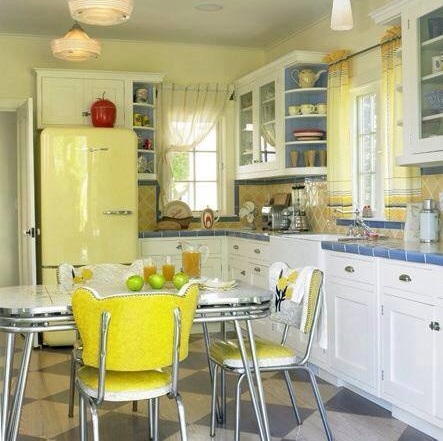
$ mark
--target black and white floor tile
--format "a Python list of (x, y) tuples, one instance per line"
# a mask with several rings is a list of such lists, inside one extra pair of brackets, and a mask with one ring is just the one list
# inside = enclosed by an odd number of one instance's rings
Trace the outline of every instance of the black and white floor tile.
[[(31, 365), (19, 431), (18, 441), (73, 441), (79, 439), (78, 422), (78, 410), (76, 406), (74, 418), (67, 418), (70, 348), (44, 348), (33, 349)], [(388, 411), (344, 388), (337, 388), (323, 381), (318, 382), (327, 411), (330, 424), (336, 441), (432, 441), (432, 438), (393, 418)], [(303, 424), (297, 427), (284, 382), (277, 374), (265, 374), (263, 381), (270, 423), (272, 440), (293, 441), (320, 441), (326, 439), (309, 383), (300, 373), (293, 377), (300, 411), (303, 418)], [(182, 365), (179, 387), (185, 403), (188, 428), (189, 441), (209, 441), (210, 407), (210, 391), (208, 370), (201, 336), (193, 335), (188, 359)], [(133, 413), (131, 403), (105, 403), (99, 412), (101, 439), (107, 441), (147, 440), (146, 404), (139, 402), (138, 411)], [(175, 402), (162, 397), (160, 404), (160, 439), (168, 441), (180, 440)], [(248, 392), (243, 392), (241, 407), (241, 441), (258, 441), (257, 428)], [(217, 428), (214, 441), (224, 441), (233, 440), (234, 418), (234, 378), (228, 375), (227, 396), (227, 422)]]

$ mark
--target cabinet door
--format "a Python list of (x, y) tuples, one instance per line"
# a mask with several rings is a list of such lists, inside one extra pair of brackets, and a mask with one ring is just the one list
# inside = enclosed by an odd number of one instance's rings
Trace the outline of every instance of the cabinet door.
[(242, 259), (229, 257), (228, 270), (228, 279), (234, 279), (239, 280), (247, 283), (251, 283), (251, 275), (248, 270), (248, 262)]
[(403, 41), (403, 65), (407, 67), (404, 71), (404, 103), (406, 124), (405, 125), (405, 151), (413, 154), (443, 151), (443, 70), (441, 56), (443, 52), (443, 8), (441, 0), (428, 0), (424, 2), (415, 2), (402, 19)]
[[(98, 99), (103, 97), (113, 102), (117, 108), (117, 112), (115, 126), (119, 126), (123, 127), (125, 124), (124, 86), (124, 80), (112, 79), (86, 79), (84, 82), (84, 99), (83, 104), (85, 112), (89, 112), (92, 104)], [(88, 125), (92, 123), (89, 116), (89, 119), (83, 123)]]
[(435, 334), (429, 327), (431, 321), (433, 306), (389, 295), (383, 295), (382, 300), (383, 309), (382, 324), (382, 397), (400, 406), (404, 404), (431, 413), (432, 409), (432, 380), (434, 359), (433, 350), (433, 338)]
[(434, 405), (435, 415), (443, 420), (443, 374), (442, 376), (443, 368), (443, 307), (436, 307), (434, 317), (434, 335), (435, 361), (435, 376), (434, 399)]
[(254, 109), (254, 99), (252, 86), (248, 86), (238, 90), (239, 95), (238, 100), (238, 142), (237, 140), (238, 146), (237, 152), (238, 156), (237, 163), (238, 167), (244, 167), (251, 166), (254, 161), (254, 140), (253, 131)]
[(90, 110), (84, 107), (83, 96), (83, 79), (79, 78), (65, 78), (43, 77), (41, 80), (41, 102), (39, 106), (41, 126), (64, 124), (79, 125), (85, 124), (85, 120), (89, 120), (89, 117), (82, 114), (83, 111)]
[(376, 344), (377, 332), (375, 316), (375, 303), (376, 295), (374, 286), (367, 284), (350, 282), (334, 277), (327, 277), (326, 288), (327, 304), (330, 340), (330, 361), (333, 368), (346, 375), (346, 380), (366, 390), (374, 390), (376, 386)]

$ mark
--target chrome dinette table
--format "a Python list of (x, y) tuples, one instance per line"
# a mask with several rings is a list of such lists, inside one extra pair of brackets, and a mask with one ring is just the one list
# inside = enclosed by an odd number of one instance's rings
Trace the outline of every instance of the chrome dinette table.
[[(71, 306), (71, 296), (73, 288), (52, 285), (36, 285), (32, 286), (0, 287), (0, 332), (5, 333), (5, 342), (3, 379), (3, 387), (0, 398), (0, 441), (13, 441), (17, 440), (22, 405), (35, 335), (44, 331), (55, 331), (75, 329)], [(207, 324), (232, 322), (238, 339), (255, 414), (257, 419), (261, 440), (270, 441), (270, 433), (261, 378), (258, 366), (251, 321), (268, 316), (271, 311), (272, 292), (240, 282), (234, 288), (227, 290), (201, 290), (194, 323), (202, 323), (204, 331), (206, 350), (209, 344)], [(17, 335), (24, 335), (24, 345), (14, 385), (13, 378), (15, 344)], [(91, 286), (104, 296), (125, 292), (121, 286), (111, 285)], [(244, 324), (251, 353), (253, 370), (247, 360), (246, 343), (242, 324)], [(168, 292), (168, 290), (142, 290), (133, 294), (163, 292)]]

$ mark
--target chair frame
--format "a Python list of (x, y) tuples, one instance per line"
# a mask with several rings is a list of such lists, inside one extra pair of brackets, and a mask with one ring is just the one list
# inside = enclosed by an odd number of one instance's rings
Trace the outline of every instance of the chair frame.
[[(320, 415), (326, 435), (327, 441), (333, 441), (333, 436), (329, 424), (325, 408), (320, 393), (316, 378), (308, 364), (321, 310), (324, 294), (322, 287), (324, 278), (322, 272), (318, 295), (315, 306), (313, 320), (308, 340), (304, 354), (300, 360), (293, 364), (264, 367), (260, 367), (260, 372), (277, 372), (282, 371), (284, 376), (289, 396), (294, 412), (295, 417), (298, 425), (302, 425), (302, 420), (296, 404), (296, 396), (289, 373), (292, 370), (303, 370), (307, 372)], [(226, 384), (225, 373), (227, 372), (234, 373), (239, 375), (236, 386), (235, 405), (235, 441), (240, 441), (240, 408), (241, 386), (246, 375), (243, 367), (235, 368), (220, 364), (208, 354), (212, 365), (212, 375), (211, 373), (212, 384), (211, 417), (210, 436), (215, 437), (215, 431), (216, 421), (222, 422), (226, 414), (226, 393), (225, 388)], [(285, 345), (291, 325), (285, 323), (280, 344)], [(221, 404), (219, 403), (217, 389), (217, 377), (218, 371), (220, 371), (221, 391)], [(251, 370), (254, 369), (251, 363)]]
[[(93, 428), (93, 437), (94, 441), (99, 441), (99, 429), (97, 409), (105, 400), (106, 359), (107, 355), (107, 339), (111, 314), (107, 311), (103, 311), (101, 318), (101, 324), (99, 360), (97, 397), (95, 398), (86, 393), (77, 377), (75, 381), (76, 388), (79, 392), (80, 404), (80, 410), (79, 414), (80, 424), (80, 437), (81, 441), (87, 441), (87, 414), (86, 410), (89, 406)], [(179, 308), (175, 308), (173, 312), (174, 318), (173, 350), (172, 359), (171, 388), (167, 395), (169, 399), (175, 399), (177, 407), (182, 441), (187, 441), (186, 423), (184, 406), (182, 398), (178, 391), (179, 358), (180, 348), (181, 324), (181, 313)], [(159, 397), (148, 398), (149, 430), (148, 437), (154, 441), (158, 441), (158, 429), (159, 405), (158, 401)]]

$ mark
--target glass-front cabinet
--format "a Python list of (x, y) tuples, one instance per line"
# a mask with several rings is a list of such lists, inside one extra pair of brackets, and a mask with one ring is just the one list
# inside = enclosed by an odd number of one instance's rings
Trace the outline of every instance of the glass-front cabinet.
[(443, 161), (443, 0), (428, 0), (424, 2), (415, 2), (402, 16), (403, 41), (402, 46), (404, 82), (403, 86), (404, 108), (404, 129), (405, 137), (404, 150), (405, 158), (400, 159), (399, 163), (424, 163), (436, 161)]
[(259, 80), (237, 87), (237, 113), (238, 123), (237, 176), (244, 177), (269, 172), (278, 168), (277, 157), (277, 126), (276, 111), (278, 107), (279, 100), (277, 92), (278, 83), (277, 74), (271, 77), (267, 76)]

